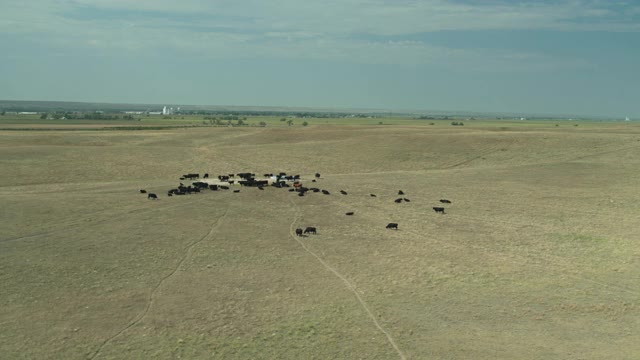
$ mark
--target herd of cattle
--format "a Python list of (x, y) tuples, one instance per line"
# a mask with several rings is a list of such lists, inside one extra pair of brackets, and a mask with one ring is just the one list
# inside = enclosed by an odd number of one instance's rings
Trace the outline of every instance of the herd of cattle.
[[(306, 193), (321, 193), (325, 195), (332, 194), (327, 190), (314, 187), (307, 187), (302, 185), (300, 175), (288, 175), (283, 172), (275, 173), (268, 173), (263, 175), (264, 179), (256, 179), (256, 174), (248, 172), (242, 173), (235, 173), (223, 175), (218, 175), (218, 184), (210, 184), (208, 180), (204, 181), (199, 180), (209, 179), (209, 174), (205, 172), (201, 178), (199, 173), (191, 173), (185, 174), (180, 177), (180, 181), (193, 180), (197, 180), (186, 186), (180, 182), (178, 187), (167, 190), (167, 197), (199, 193), (204, 190), (218, 191), (221, 190), (230, 190), (230, 185), (236, 184), (245, 187), (254, 187), (262, 191), (266, 186), (270, 186), (278, 188), (289, 188), (288, 191), (297, 193), (298, 196), (305, 196)], [(304, 230), (298, 227), (295, 231), (296, 236), (304, 236), (307, 234), (317, 234), (316, 227), (306, 227)], [(394, 200), (395, 203), (410, 202), (408, 198), (404, 197), (405, 193), (400, 189), (397, 194), (403, 196)], [(145, 190), (141, 188), (140, 193), (147, 194), (147, 198), (153, 200), (157, 200), (158, 196), (154, 193), (149, 193)], [(441, 206), (431, 207), (436, 213), (445, 214), (445, 208)], [(385, 228), (398, 230), (398, 223), (388, 223)], [(446, 199), (439, 199), (440, 203), (445, 204), (451, 204), (452, 202)], [(310, 181), (315, 182), (322, 176), (318, 173), (315, 173), (315, 178)], [(340, 190), (341, 195), (348, 195), (346, 191)], [(344, 214), (350, 216), (354, 215), (354, 212), (348, 212)], [(233, 193), (239, 193), (240, 189), (234, 189)], [(371, 197), (377, 197), (377, 194), (370, 194)], [(228, 184), (223, 186), (221, 183)]]

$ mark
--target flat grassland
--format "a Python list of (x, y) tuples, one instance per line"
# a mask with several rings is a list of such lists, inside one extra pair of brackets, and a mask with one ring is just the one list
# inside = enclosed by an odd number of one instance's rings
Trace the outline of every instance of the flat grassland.
[[(309, 120), (310, 126), (275, 126), (263, 127), (209, 127), (130, 131), (2, 130), (0, 136), (0, 352), (3, 359), (164, 359), (189, 358), (254, 359), (638, 359), (640, 355), (640, 126), (632, 123), (564, 123), (466, 122), (463, 127), (443, 123), (383, 121), (386, 125), (336, 125), (324, 120)], [(332, 193), (298, 197), (282, 188), (247, 189), (167, 197), (166, 190), (177, 186), (181, 174), (191, 172), (223, 174), (243, 171), (300, 173), (308, 186), (316, 171), (323, 175), (315, 185)], [(294, 228), (316, 226), (319, 234), (296, 238)], [(443, 216), (432, 211), (442, 197), (452, 201)], [(159, 201), (147, 200), (140, 188), (157, 193)], [(393, 203), (400, 188), (411, 202)], [(399, 231), (384, 229), (388, 222), (398, 222)]]

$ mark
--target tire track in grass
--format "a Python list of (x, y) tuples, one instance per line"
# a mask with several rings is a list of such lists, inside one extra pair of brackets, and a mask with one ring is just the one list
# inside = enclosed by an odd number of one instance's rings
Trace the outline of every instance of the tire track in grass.
[(156, 293), (168, 279), (175, 275), (185, 262), (191, 256), (193, 248), (200, 243), (211, 236), (219, 227), (228, 214), (229, 208), (228, 206), (223, 215), (219, 217), (217, 221), (213, 223), (208, 233), (199, 239), (186, 246), (184, 250), (184, 254), (182, 258), (173, 270), (162, 278), (160, 280), (151, 291), (148, 298), (147, 304), (143, 311), (133, 320), (126, 326), (115, 334), (103, 341), (95, 351), (87, 357), (90, 359), (94, 359), (98, 357), (103, 348), (116, 338), (123, 334), (126, 331), (140, 322), (146, 316), (154, 302)]
[(343, 282), (348, 290), (353, 293), (363, 309), (364, 309), (375, 325), (386, 337), (390, 344), (399, 355), (400, 359), (405, 360), (406, 358), (392, 337), (380, 324), (365, 302), (358, 293), (356, 287), (344, 276), (328, 264), (319, 256), (308, 248), (298, 237), (295, 233), (295, 229), (294, 228), (296, 223), (300, 217), (300, 212), (298, 207), (290, 198), (289, 200), (294, 208), (298, 210), (294, 219), (290, 225), (290, 234), (300, 245), (305, 251), (317, 259), (327, 270), (331, 272)]

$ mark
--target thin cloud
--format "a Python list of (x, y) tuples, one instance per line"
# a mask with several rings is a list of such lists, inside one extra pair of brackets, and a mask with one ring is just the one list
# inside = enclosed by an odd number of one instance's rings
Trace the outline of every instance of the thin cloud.
[[(305, 1), (297, 0), (257, 1), (217, 0), (213, 1), (185, 0), (179, 2), (166, 0), (31, 0), (4, 5), (0, 29), (6, 36), (27, 37), (57, 50), (96, 51), (162, 52), (168, 49), (200, 56), (231, 58), (258, 57), (347, 61), (360, 63), (409, 64), (454, 64), (456, 59), (468, 63), (470, 59), (491, 67), (509, 68), (506, 63), (512, 64), (511, 68), (529, 68), (541, 61), (557, 66), (573, 63), (571, 59), (555, 59), (549, 55), (533, 54), (523, 56), (521, 51), (487, 51), (480, 49), (457, 49), (431, 45), (414, 39), (413, 35), (446, 30), (493, 30), (538, 29), (565, 31), (640, 31), (640, 25), (630, 20), (637, 8), (612, 7), (603, 2), (583, 1), (551, 2), (531, 2), (494, 1), (489, 3), (436, 0), (414, 1), (350, 0)], [(392, 40), (381, 40), (391, 35)]]

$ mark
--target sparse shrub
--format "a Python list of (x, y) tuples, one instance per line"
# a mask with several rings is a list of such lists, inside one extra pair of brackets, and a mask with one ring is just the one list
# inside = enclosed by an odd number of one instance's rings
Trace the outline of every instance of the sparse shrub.
[(308, 126), (308, 122), (306, 121), (305, 120), (302, 124), (302, 126)]
[(263, 121), (262, 120), (259, 124), (259, 126), (264, 127), (266, 127), (267, 123)]
[(428, 125), (434, 125), (436, 124), (432, 122)]
[(383, 122), (381, 121), (377, 124), (382, 125), (383, 125)]

